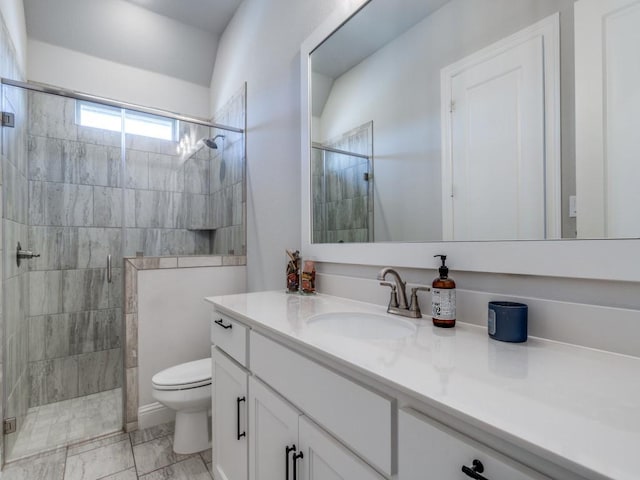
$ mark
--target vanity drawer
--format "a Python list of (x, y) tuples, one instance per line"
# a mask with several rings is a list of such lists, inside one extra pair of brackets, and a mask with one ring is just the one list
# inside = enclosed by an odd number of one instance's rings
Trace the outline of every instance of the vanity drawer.
[(394, 474), (392, 456), (392, 412), (394, 405), (392, 400), (374, 392), (251, 330), (250, 335), (250, 354), (253, 373), (267, 383), (317, 423), (337, 437), (367, 461), (388, 475)]
[(399, 453), (398, 480), (414, 480), (418, 478), (432, 478), (442, 480), (456, 480), (473, 477), (462, 472), (462, 466), (472, 468), (475, 460), (481, 462), (483, 470), (480, 475), (489, 480), (550, 480), (550, 479), (509, 458), (411, 409), (400, 409), (398, 420)]
[(247, 355), (248, 327), (226, 315), (216, 311), (214, 311), (211, 322), (211, 343), (222, 350), (243, 366), (248, 367)]

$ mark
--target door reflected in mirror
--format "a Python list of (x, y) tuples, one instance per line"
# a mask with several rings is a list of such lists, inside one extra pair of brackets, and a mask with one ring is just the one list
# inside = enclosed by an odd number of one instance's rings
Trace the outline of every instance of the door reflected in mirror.
[(632, 206), (639, 204), (640, 140), (633, 130), (640, 107), (640, 61), (635, 53), (640, 46), (640, 3), (636, 0), (404, 0), (372, 0), (310, 53), (312, 243), (369, 242), (422, 242), (452, 240), (534, 240), (568, 238), (640, 238), (640, 217)]

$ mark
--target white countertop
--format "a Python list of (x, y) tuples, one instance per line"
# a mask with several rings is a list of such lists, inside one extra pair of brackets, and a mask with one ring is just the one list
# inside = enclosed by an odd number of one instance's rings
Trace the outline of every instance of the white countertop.
[(453, 329), (434, 328), (429, 317), (415, 321), (419, 327), (414, 335), (397, 340), (367, 340), (322, 333), (307, 326), (307, 322), (313, 315), (332, 312), (362, 312), (385, 314), (385, 307), (324, 295), (309, 296), (291, 295), (281, 292), (259, 292), (205, 298), (220, 310), (253, 326), (276, 333), (286, 340), (320, 353), (434, 407), (442, 409), (553, 462), (587, 477), (637, 480), (640, 476), (640, 359), (530, 337), (526, 343), (512, 344), (496, 341), (488, 337), (486, 328), (460, 323)]

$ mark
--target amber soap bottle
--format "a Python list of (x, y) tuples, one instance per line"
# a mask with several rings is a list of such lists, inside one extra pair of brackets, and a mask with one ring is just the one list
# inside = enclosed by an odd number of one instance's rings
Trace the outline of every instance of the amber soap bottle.
[(456, 285), (453, 279), (448, 277), (448, 268), (445, 263), (447, 258), (446, 255), (436, 255), (433, 257), (441, 257), (442, 264), (439, 268), (439, 276), (432, 281), (432, 320), (434, 325), (438, 327), (450, 328), (455, 326), (456, 316)]

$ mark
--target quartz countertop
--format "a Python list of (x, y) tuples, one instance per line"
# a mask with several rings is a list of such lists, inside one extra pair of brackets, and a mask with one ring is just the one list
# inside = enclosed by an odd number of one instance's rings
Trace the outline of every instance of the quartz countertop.
[(384, 307), (326, 295), (304, 296), (273, 291), (210, 297), (205, 298), (218, 309), (256, 328), (276, 334), (285, 341), (318, 353), (433, 407), (454, 415), (535, 454), (588, 478), (640, 479), (640, 468), (637, 457), (640, 452), (640, 359), (531, 337), (526, 343), (512, 344), (496, 341), (488, 337), (486, 328), (458, 322), (453, 330), (433, 327), (430, 317), (414, 320), (393, 316), (414, 322), (418, 327), (415, 334), (397, 340), (376, 340), (344, 337), (310, 328), (307, 323), (313, 315), (335, 312), (357, 312), (387, 315)]

